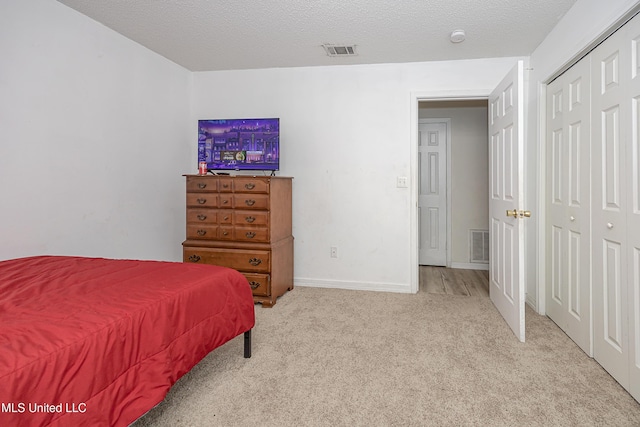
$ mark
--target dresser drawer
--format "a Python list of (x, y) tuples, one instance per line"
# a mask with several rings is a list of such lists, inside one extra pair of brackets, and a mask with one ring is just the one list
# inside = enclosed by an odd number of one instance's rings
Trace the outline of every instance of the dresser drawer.
[(218, 179), (218, 191), (221, 192), (232, 192), (233, 190), (233, 178), (225, 177), (227, 178), (223, 177)]
[(263, 210), (268, 209), (269, 205), (269, 196), (265, 194), (248, 194), (234, 194), (234, 207), (237, 209), (259, 209)]
[(207, 209), (187, 208), (187, 223), (194, 223), (213, 224), (218, 223), (217, 211), (213, 209)]
[(216, 177), (212, 177), (188, 176), (186, 183), (187, 192), (204, 192), (202, 191), (217, 192), (218, 190), (218, 181)]
[(269, 215), (267, 211), (240, 211), (238, 210), (234, 212), (234, 217), (233, 222), (237, 225), (249, 225), (264, 226), (268, 226), (268, 221)]
[(187, 207), (206, 207), (213, 208), (217, 207), (218, 201), (218, 195), (215, 193), (187, 193)]
[(209, 240), (211, 239), (215, 239), (218, 233), (218, 227), (215, 225), (193, 224), (187, 224), (187, 239), (205, 239)]
[(244, 272), (270, 273), (270, 251), (238, 249), (224, 249), (210, 248), (184, 247), (183, 254), (183, 261), (225, 266)]
[(271, 290), (270, 275), (264, 274), (245, 273), (244, 275), (247, 279), (252, 289), (253, 295), (262, 296), (268, 296), (271, 294)]
[(234, 238), (234, 231), (233, 226), (221, 226), (220, 228), (219, 226), (217, 238), (220, 240), (233, 240)]
[(218, 197), (218, 206), (221, 208), (225, 209), (229, 209), (233, 208), (233, 195), (231, 194), (220, 193)]
[(241, 178), (236, 177), (233, 183), (233, 190), (237, 193), (241, 192), (258, 193), (269, 193), (269, 180), (265, 178), (266, 179), (261, 179), (253, 177)]
[(269, 233), (267, 227), (234, 227), (234, 240), (238, 241), (247, 242), (269, 242)]

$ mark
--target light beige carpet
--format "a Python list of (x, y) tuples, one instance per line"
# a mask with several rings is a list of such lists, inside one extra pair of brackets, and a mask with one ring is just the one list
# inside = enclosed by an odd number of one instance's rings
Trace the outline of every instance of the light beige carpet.
[(527, 343), (519, 343), (488, 298), (429, 294), (422, 292), (416, 295), (297, 287), (279, 299), (272, 309), (256, 306), (257, 323), (253, 333), (253, 355), (251, 359), (242, 358), (243, 341), (241, 336), (215, 350), (174, 386), (164, 401), (135, 423), (135, 427), (156, 426), (556, 426), (640, 426), (640, 405), (593, 360), (588, 357), (549, 319), (527, 310)]

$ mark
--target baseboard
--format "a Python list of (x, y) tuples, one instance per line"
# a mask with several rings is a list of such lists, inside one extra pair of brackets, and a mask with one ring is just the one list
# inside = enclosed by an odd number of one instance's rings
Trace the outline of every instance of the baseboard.
[(372, 282), (346, 281), (319, 279), (303, 278), (294, 278), (294, 286), (306, 287), (329, 288), (351, 290), (358, 290), (373, 291), (397, 293), (411, 293), (409, 284), (401, 284)]
[(489, 264), (477, 263), (462, 263), (452, 262), (451, 264), (451, 268), (462, 269), (480, 270), (489, 271)]

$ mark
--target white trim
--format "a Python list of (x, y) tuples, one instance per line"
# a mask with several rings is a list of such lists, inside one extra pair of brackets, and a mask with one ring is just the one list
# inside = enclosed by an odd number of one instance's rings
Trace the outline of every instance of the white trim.
[(546, 315), (546, 178), (546, 125), (546, 89), (547, 85), (543, 83), (538, 83), (538, 118), (537, 122), (538, 130), (538, 160), (537, 177), (536, 181), (537, 185), (537, 209), (538, 213), (537, 230), (537, 286), (536, 301), (532, 301), (527, 295), (527, 302), (539, 315)]
[(412, 293), (409, 285), (405, 284), (370, 282), (336, 280), (334, 280), (303, 278), (294, 278), (294, 287), (305, 287), (326, 288), (352, 290), (389, 292), (394, 293)]
[(455, 262), (451, 263), (451, 268), (459, 269), (480, 270), (485, 271), (489, 271), (489, 264), (481, 263), (462, 263)]
[(409, 260), (410, 282), (410, 293), (417, 293), (419, 288), (418, 232), (417, 220), (418, 198), (418, 173), (417, 169), (418, 143), (419, 101), (448, 100), (463, 100), (488, 99), (492, 89), (482, 90), (457, 89), (455, 90), (414, 91), (410, 92), (410, 178), (409, 182), (410, 200), (410, 255)]
[(422, 119), (418, 118), (418, 124), (427, 123), (445, 123), (447, 131), (446, 146), (446, 157), (447, 155), (446, 164), (446, 208), (447, 212), (446, 221), (446, 243), (445, 247), (446, 253), (446, 266), (451, 268), (451, 243), (452, 235), (451, 220), (452, 222), (451, 213), (451, 118), (426, 118)]

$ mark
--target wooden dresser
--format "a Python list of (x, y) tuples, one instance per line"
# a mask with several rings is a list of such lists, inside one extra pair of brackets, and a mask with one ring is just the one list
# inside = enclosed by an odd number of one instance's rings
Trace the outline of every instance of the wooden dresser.
[(292, 178), (282, 177), (272, 177), (193, 175), (186, 175), (186, 239), (183, 243), (183, 261), (220, 265), (238, 270), (246, 276), (253, 290), (254, 301), (271, 308), (276, 302), (276, 298), (293, 288), (293, 249), (292, 222)]

